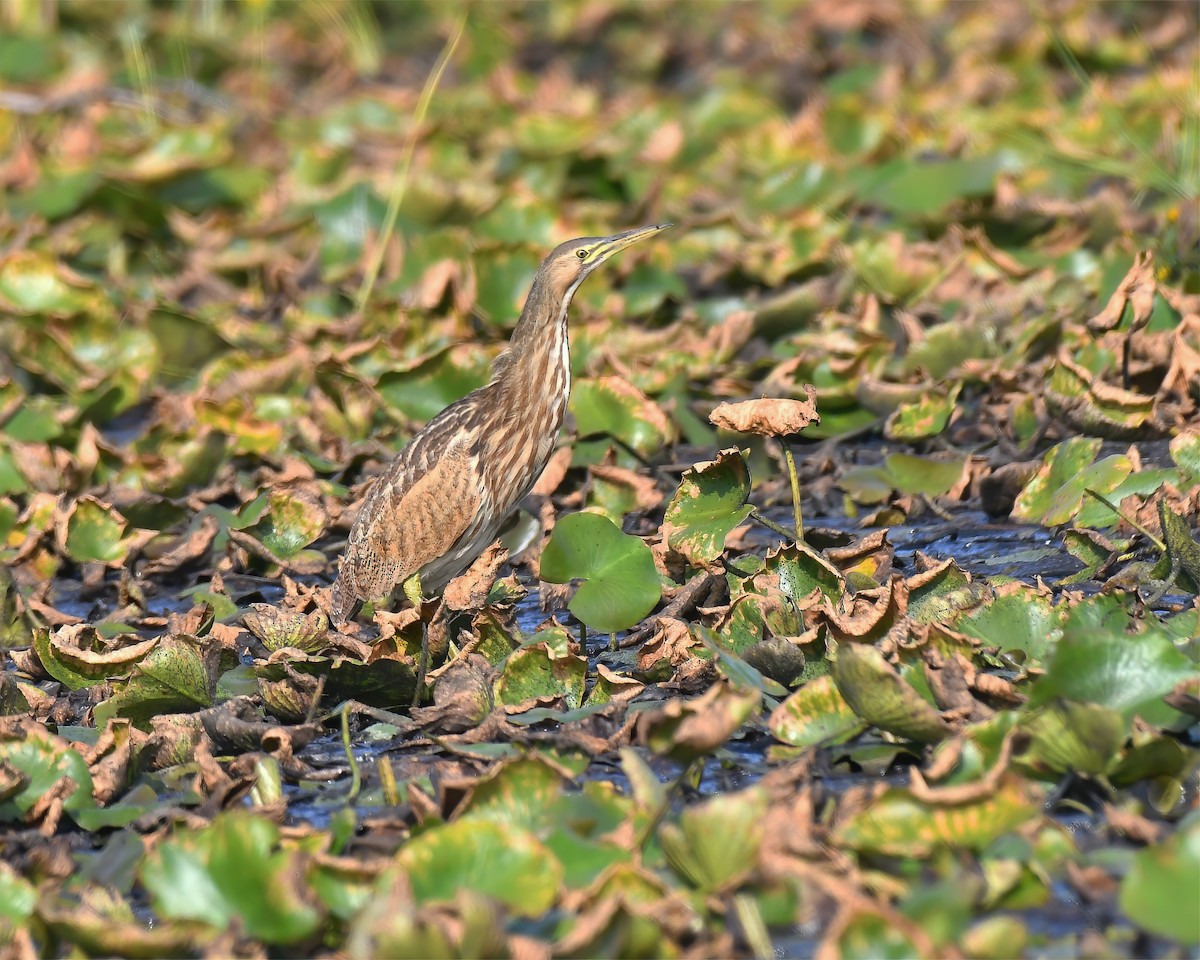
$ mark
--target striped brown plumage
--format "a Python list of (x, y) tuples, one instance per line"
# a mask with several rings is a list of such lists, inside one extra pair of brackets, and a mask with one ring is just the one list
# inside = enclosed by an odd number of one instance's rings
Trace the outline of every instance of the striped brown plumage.
[(488, 383), (446, 408), (413, 438), (369, 490), (353, 526), (332, 591), (331, 612), (336, 623), (353, 618), (364, 601), (383, 599), (416, 572), (425, 591), (437, 591), (462, 571), (494, 540), (500, 527), (532, 487), (548, 461), (563, 419), (570, 390), (567, 314), (574, 292), (595, 267), (619, 250), (666, 227), (665, 223), (604, 238), (584, 238), (561, 244), (544, 261), (536, 275), (507, 351), (495, 360)]

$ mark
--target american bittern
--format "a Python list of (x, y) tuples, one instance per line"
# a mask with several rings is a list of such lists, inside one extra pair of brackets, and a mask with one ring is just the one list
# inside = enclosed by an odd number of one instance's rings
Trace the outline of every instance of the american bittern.
[(605, 260), (626, 247), (663, 230), (670, 224), (658, 224), (602, 238), (588, 237), (562, 243), (544, 260), (534, 279), (507, 351), (495, 360), (488, 383), (445, 409), (417, 433), (370, 490), (353, 525), (332, 594), (332, 613), (335, 623), (351, 619), (365, 601), (385, 598), (416, 574), (421, 588), (437, 591), (468, 567), (493, 540), (506, 519), (528, 493), (549, 460), (561, 425), (570, 390), (567, 314), (572, 298), (584, 279)]

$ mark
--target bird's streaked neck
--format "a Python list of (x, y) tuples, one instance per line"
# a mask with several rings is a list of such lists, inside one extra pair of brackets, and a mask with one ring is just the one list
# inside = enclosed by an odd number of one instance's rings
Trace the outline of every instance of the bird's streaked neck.
[(526, 378), (532, 375), (542, 375), (546, 370), (546, 359), (550, 360), (550, 366), (560, 363), (567, 368), (568, 390), (569, 386), (569, 370), (567, 318), (572, 299), (587, 274), (583, 274), (559, 297), (539, 277), (535, 278), (520, 317), (514, 329), (504, 361), (500, 366), (497, 379), (505, 376)]

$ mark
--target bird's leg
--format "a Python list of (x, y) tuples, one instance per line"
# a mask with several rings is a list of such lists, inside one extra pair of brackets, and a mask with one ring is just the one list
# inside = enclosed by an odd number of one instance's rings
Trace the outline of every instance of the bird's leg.
[[(418, 706), (422, 695), (429, 663), (429, 640), (428, 625), (422, 616), (420, 620), (422, 630), (421, 649), (412, 706)], [(414, 574), (404, 581), (402, 589), (406, 597), (416, 610), (421, 614), (424, 598), (419, 572)]]

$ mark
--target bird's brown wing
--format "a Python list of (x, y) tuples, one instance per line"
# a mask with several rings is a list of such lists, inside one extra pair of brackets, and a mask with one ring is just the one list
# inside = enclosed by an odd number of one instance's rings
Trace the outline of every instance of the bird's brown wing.
[(475, 432), (465, 428), (474, 408), (473, 395), (445, 410), (410, 442), (367, 494), (352, 530), (333, 592), (333, 614), (337, 622), (349, 618), (362, 601), (383, 598), (411, 575), (449, 551), (470, 528), (477, 515), (483, 494), (480, 485)]

